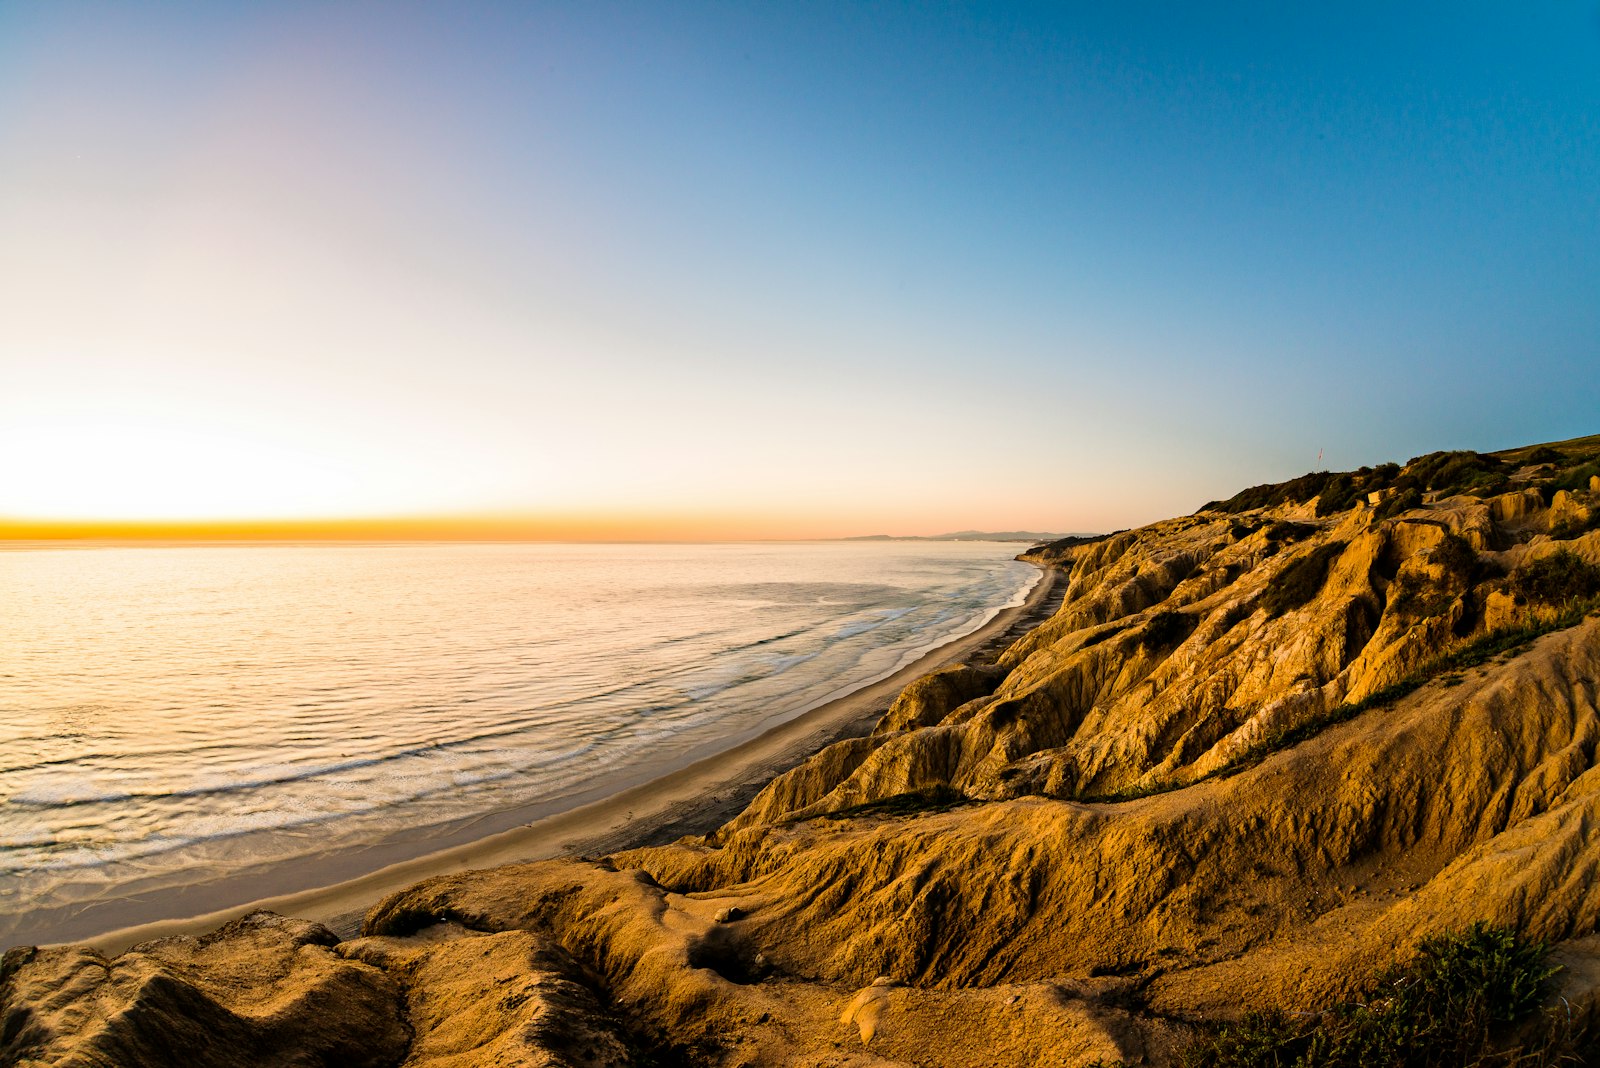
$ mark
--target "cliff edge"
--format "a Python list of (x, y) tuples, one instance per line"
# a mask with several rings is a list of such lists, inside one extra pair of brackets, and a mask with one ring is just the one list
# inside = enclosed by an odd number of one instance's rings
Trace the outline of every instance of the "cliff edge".
[(1483, 922), (1547, 945), (1554, 973), (1535, 994), (1562, 1014), (1563, 1054), (1584, 1051), (1600, 998), (1600, 616), (1600, 436), (1494, 454), (1454, 453), (1251, 489), (1189, 515), (1099, 539), (1066, 539), (1023, 555), (1069, 575), (1062, 608), (990, 664), (948, 668), (910, 684), (869, 736), (841, 741), (771, 783), (742, 814), (710, 835), (599, 858), (542, 862), (429, 879), (374, 906), (361, 938), (342, 942), (317, 926), (258, 913), (201, 939), (163, 939), (109, 960), (76, 946), (12, 951), (0, 966), (0, 1064), (959, 1066), (1177, 1063), (1201, 1034), (1257, 1011), (1321, 1014), (1431, 936)]

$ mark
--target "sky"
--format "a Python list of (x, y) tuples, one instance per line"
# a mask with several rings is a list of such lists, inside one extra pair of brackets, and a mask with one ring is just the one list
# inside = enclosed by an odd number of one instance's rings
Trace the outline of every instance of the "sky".
[(229, 520), (479, 515), (573, 537), (796, 537), (976, 530), (1107, 531), (1184, 513), (1248, 485), (1454, 448), (1494, 449), (1600, 432), (1600, 3), (1380, 4), (88, 3), (0, 1), (0, 515), (15, 520)]

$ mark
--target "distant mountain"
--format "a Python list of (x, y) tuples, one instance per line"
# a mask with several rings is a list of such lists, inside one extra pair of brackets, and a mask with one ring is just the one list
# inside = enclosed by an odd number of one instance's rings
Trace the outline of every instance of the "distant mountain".
[(1048, 533), (1029, 531), (1010, 531), (988, 532), (968, 530), (934, 536), (927, 540), (944, 541), (996, 541), (1037, 543), (1057, 540), (1069, 537), (1093, 537), (1097, 535)]

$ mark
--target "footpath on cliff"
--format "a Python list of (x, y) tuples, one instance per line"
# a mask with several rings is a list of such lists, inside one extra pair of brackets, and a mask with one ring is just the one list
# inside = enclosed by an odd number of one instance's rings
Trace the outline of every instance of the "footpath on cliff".
[(945, 1066), (1231, 1063), (1216, 1052), (1243, 1021), (1296, 1020), (1300, 1030), (1387, 1011), (1365, 993), (1369, 979), (1450, 932), (1501, 931), (1539, 957), (1541, 982), (1516, 995), (1531, 1011), (1486, 1025), (1487, 1041), (1545, 1064), (1586, 1053), (1600, 995), (1600, 701), (1600, 436), (1491, 454), (1438, 453), (1397, 464), (1253, 488), (1187, 515), (1111, 536), (1038, 546), (1023, 557), (1062, 574), (1061, 607), (989, 661), (976, 657), (909, 682), (869, 732), (841, 737), (772, 781), (718, 829), (668, 842), (438, 876), (397, 890), (369, 909), (359, 937), (261, 911), (206, 934), (151, 940), (109, 959), (88, 946), (12, 950), (0, 965), (0, 1064), (672, 1065)]

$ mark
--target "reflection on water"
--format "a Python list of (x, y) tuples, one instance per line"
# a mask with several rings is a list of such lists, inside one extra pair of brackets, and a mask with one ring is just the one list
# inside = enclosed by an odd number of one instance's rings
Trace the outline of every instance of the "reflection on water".
[(0, 552), (0, 943), (9, 945), (28, 911), (102, 898), (134, 878), (143, 884), (385, 837), (485, 812), (559, 797), (609, 771), (656, 764), (743, 736), (905, 664), (928, 645), (971, 630), (1033, 582), (1035, 569), (1010, 561), (1016, 546), (932, 543), (803, 543), (677, 546), (439, 545), (134, 548)]

